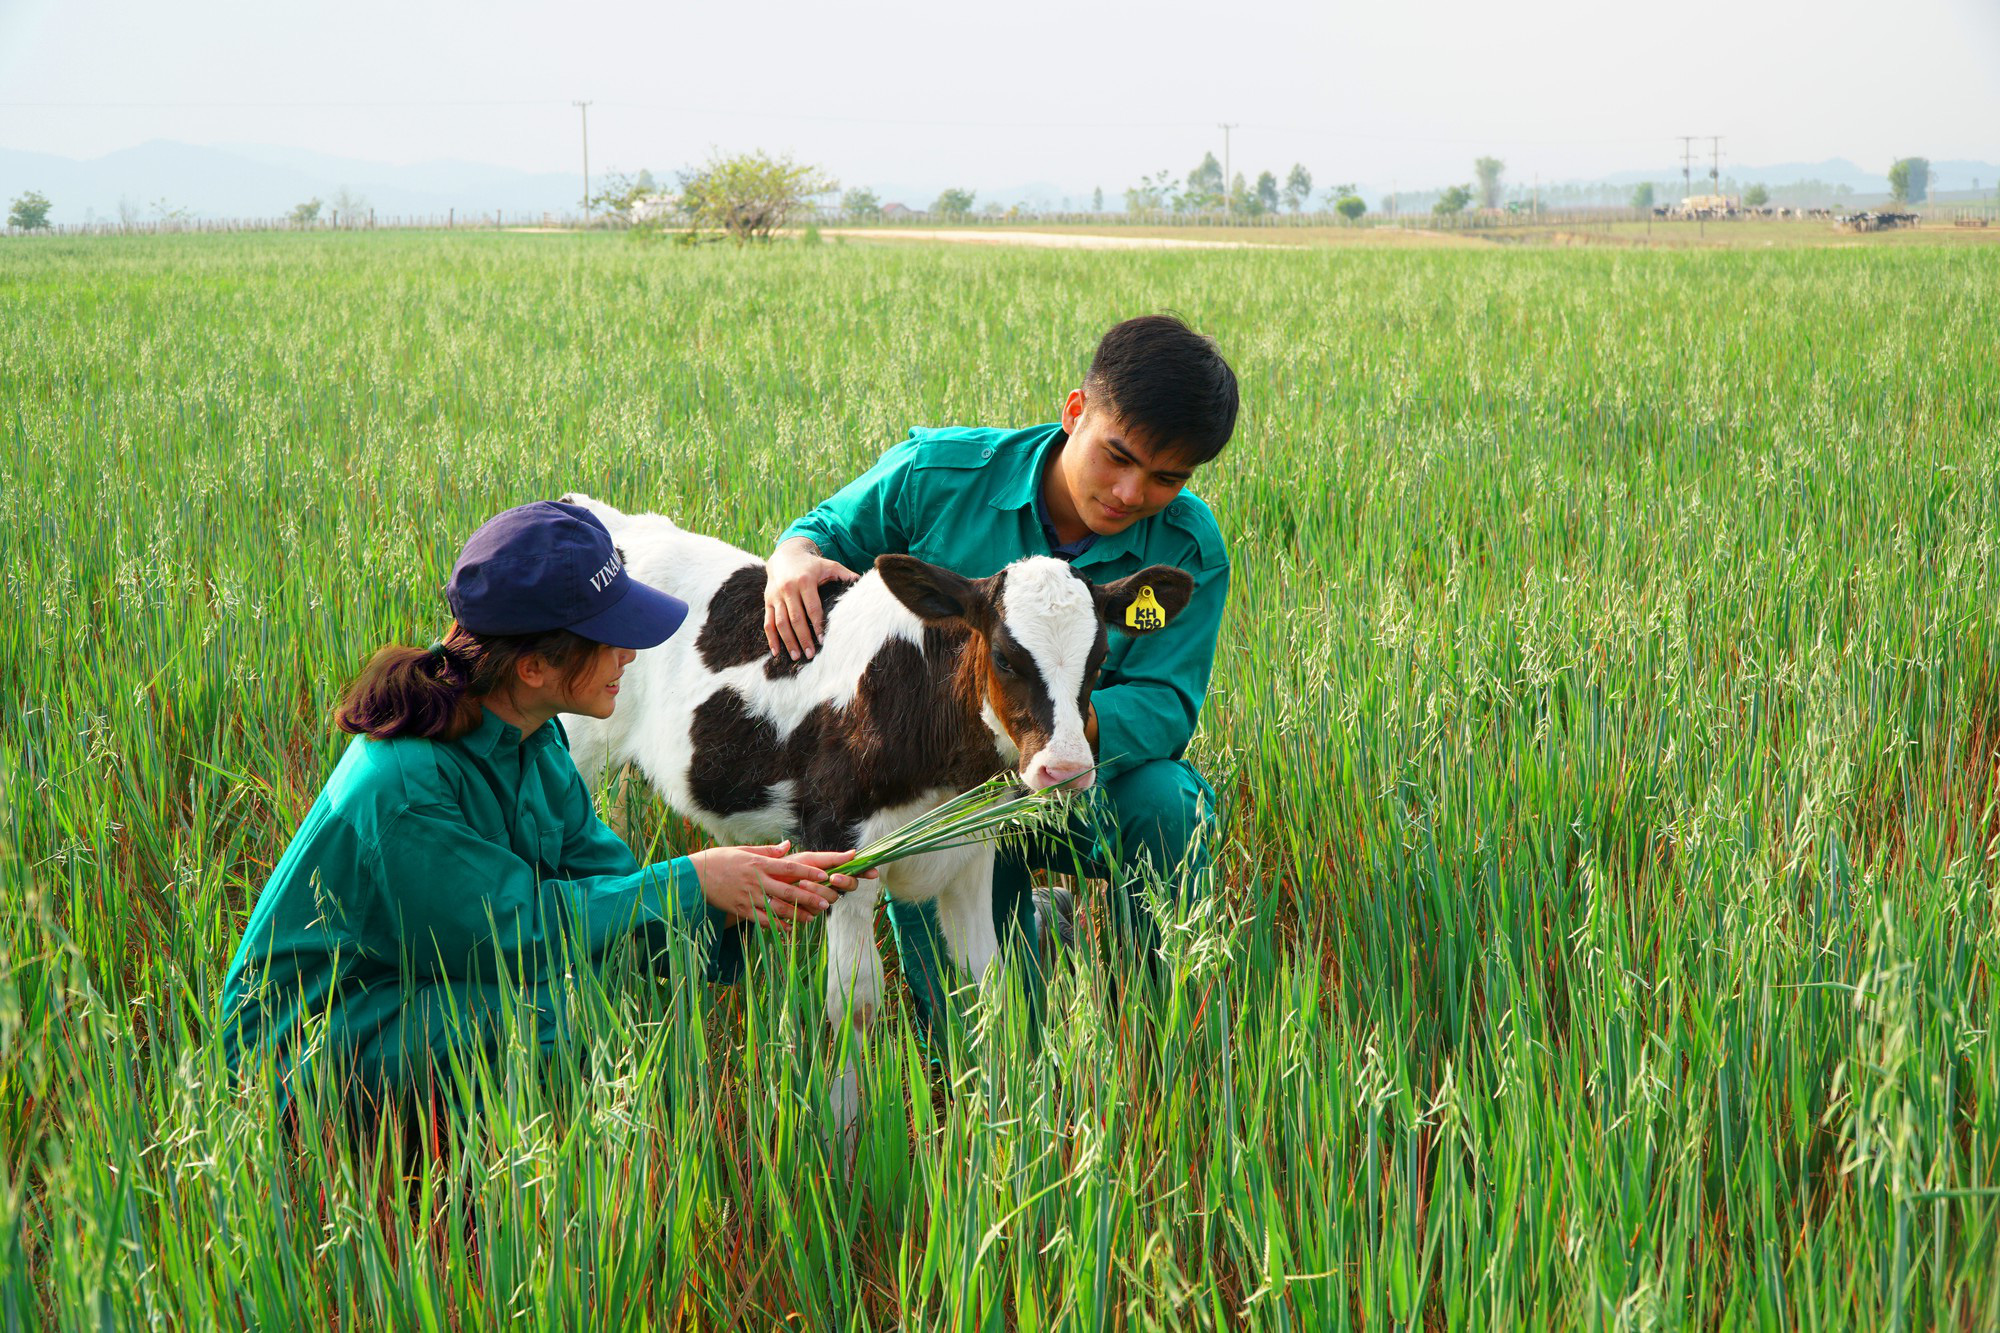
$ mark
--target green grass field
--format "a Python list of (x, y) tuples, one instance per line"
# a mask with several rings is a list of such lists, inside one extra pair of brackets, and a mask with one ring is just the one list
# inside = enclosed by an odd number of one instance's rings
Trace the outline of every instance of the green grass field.
[[(620, 237), (382, 234), (0, 243), (0, 564), (10, 605), (0, 635), (0, 1328), (1147, 1328), (1994, 1328), (2000, 1315), (2000, 367), (2000, 248), (1959, 246), (1707, 252), (1462, 248), (1139, 253), (790, 244), (766, 250), (637, 245)], [(231, 1085), (212, 1035), (222, 974), (252, 898), (343, 744), (328, 722), (339, 688), (381, 641), (425, 642), (444, 625), (438, 587), (469, 528), (500, 507), (576, 488), (756, 547), (915, 424), (1047, 421), (1110, 322), (1163, 307), (1216, 334), (1241, 375), (1246, 409), (1231, 449), (1196, 482), (1231, 540), (1236, 581), (1196, 756), (1230, 805), (1216, 910), (1175, 924), (1164, 985), (1114, 987), (1093, 914), (1039, 1051), (1022, 1038), (1018, 1002), (969, 1012), (933, 1073), (898, 1012), (863, 1051), (870, 1087), (851, 1181), (830, 1123), (817, 935), (767, 943), (740, 991), (619, 965), (577, 985), (592, 1078), (539, 1077), (518, 1049), (476, 1070), (483, 1113), (439, 1125), (407, 1183), (390, 1155), (351, 1149), (324, 1098), (289, 1133), (259, 1090)], [(640, 844), (677, 851), (686, 831), (632, 784), (606, 798)]]

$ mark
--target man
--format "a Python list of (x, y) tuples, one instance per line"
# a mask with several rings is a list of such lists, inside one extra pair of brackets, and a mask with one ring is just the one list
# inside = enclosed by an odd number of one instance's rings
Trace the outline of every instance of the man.
[[(1113, 631), (1085, 730), (1101, 758), (1096, 781), (1071, 829), (1069, 856), (1002, 851), (994, 869), (994, 909), (999, 937), (1037, 939), (1031, 872), (1038, 869), (1102, 876), (1113, 884), (1115, 914), (1137, 943), (1150, 950), (1158, 931), (1137, 896), (1142, 864), (1186, 885), (1205, 881), (1214, 831), (1214, 794), (1184, 758), (1209, 682), (1229, 576), (1228, 556), (1213, 514), (1185, 486), (1196, 470), (1218, 456), (1232, 434), (1238, 406), (1237, 380), (1214, 343), (1171, 316), (1148, 316), (1122, 322), (1103, 336), (1081, 387), (1067, 394), (1060, 423), (1014, 431), (979, 428), (915, 429), (867, 472), (785, 530), (768, 564), (765, 627), (771, 652), (811, 658), (823, 638), (822, 583), (856, 578), (884, 553), (909, 553), (968, 577), (986, 577), (1025, 555), (1054, 555), (1101, 584), (1157, 563), (1181, 567), (1195, 579), (1191, 601), (1163, 632), (1137, 637)], [(945, 958), (933, 908), (890, 901), (889, 913), (925, 1026), (935, 1026)], [(1030, 997), (1039, 997), (1039, 974), (1029, 966)]]

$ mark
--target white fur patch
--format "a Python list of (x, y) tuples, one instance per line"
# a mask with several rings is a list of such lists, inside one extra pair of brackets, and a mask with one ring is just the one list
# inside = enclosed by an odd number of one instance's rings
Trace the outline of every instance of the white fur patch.
[(1032, 557), (1007, 567), (1003, 595), (1005, 624), (1015, 640), (1027, 650), (1037, 666), (1052, 703), (1053, 728), (1049, 743), (1021, 769), (1030, 779), (1039, 770), (1088, 770), (1095, 762), (1084, 734), (1084, 721), (1077, 702), (1090, 655), (1099, 634), (1097, 609), (1088, 586), (1062, 561), (1049, 557)]
[(751, 714), (770, 722), (782, 741), (822, 702), (845, 707), (856, 694), (862, 676), (887, 641), (900, 637), (922, 647), (923, 624), (869, 571), (828, 612), (829, 644), (814, 658), (778, 680), (765, 675), (766, 655), (716, 672), (705, 667), (696, 648), (716, 594), (727, 579), (757, 558), (721, 540), (684, 530), (662, 515), (625, 513), (584, 495), (564, 497), (589, 509), (612, 534), (634, 579), (683, 599), (691, 608), (683, 625), (663, 645), (640, 651), (624, 673), (617, 707), (609, 720), (563, 715), (575, 752), (590, 762), (589, 777), (635, 762), (667, 802), (723, 842), (771, 842), (795, 826), (798, 791), (790, 779), (774, 783), (759, 808), (722, 817), (701, 807), (690, 788), (694, 712), (720, 689), (735, 690)]

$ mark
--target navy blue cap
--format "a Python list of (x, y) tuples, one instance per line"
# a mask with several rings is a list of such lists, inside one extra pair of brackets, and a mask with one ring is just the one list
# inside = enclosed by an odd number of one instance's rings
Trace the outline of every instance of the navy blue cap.
[(632, 579), (608, 531), (592, 512), (576, 505), (543, 501), (508, 509), (485, 523), (467, 541), (456, 562), (445, 594), (455, 619), (465, 630), (482, 635), (527, 635), (565, 629), (594, 642), (632, 649), (655, 647), (682, 624), (688, 609), (684, 601)]

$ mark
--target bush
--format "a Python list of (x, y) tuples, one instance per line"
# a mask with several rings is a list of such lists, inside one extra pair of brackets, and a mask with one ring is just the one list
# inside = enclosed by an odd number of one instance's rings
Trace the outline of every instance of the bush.
[(1359, 195), (1347, 194), (1340, 197), (1334, 204), (1335, 211), (1346, 220), (1350, 222), (1357, 220), (1366, 212), (1365, 202)]
[(931, 212), (941, 218), (950, 219), (961, 218), (970, 213), (974, 202), (975, 192), (960, 188), (951, 188), (943, 191), (932, 204)]
[(695, 227), (720, 230), (739, 242), (766, 240), (807, 208), (813, 198), (838, 188), (837, 182), (823, 175), (817, 168), (758, 151), (727, 158), (714, 157), (705, 165), (681, 174), (681, 206)]
[(1445, 190), (1434, 204), (1432, 210), (1435, 215), (1444, 216), (1452, 216), (1461, 213), (1473, 199), (1473, 193), (1468, 185), (1456, 185)]
[(48, 227), (48, 216), (51, 206), (50, 201), (38, 191), (30, 190), (13, 199), (7, 222), (10, 227), (26, 230), (38, 230)]

